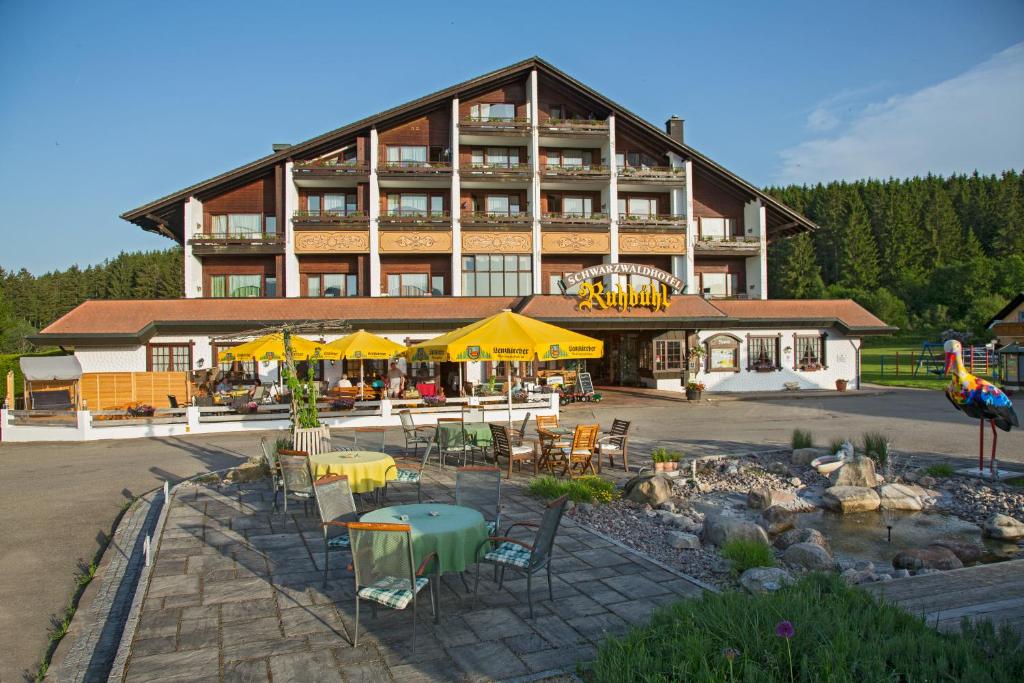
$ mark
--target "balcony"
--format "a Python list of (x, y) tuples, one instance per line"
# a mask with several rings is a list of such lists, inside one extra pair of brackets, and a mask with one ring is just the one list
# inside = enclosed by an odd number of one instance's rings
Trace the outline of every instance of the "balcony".
[(247, 234), (205, 233), (193, 237), (189, 239), (193, 254), (198, 256), (219, 255), (283, 254), (285, 250), (285, 244), (284, 235), (279, 233), (251, 233)]
[(294, 180), (312, 179), (353, 178), (367, 177), (369, 173), (369, 164), (365, 161), (344, 161), (315, 160), (306, 162), (296, 162), (293, 167), (293, 176)]
[(698, 236), (694, 242), (694, 253), (724, 255), (740, 255), (744, 256), (755, 255), (760, 252), (761, 244), (760, 238), (756, 236), (737, 235), (733, 236)]
[(623, 166), (617, 169), (617, 178), (624, 183), (634, 182), (664, 184), (685, 184), (685, 168), (681, 167), (624, 166)]
[(610, 221), (608, 214), (600, 213), (551, 212), (542, 214), (541, 221), (542, 227), (581, 228), (608, 228)]
[(529, 228), (532, 224), (532, 216), (527, 212), (502, 213), (486, 212), (468, 212), (462, 212), (460, 220), (462, 228), (489, 228), (493, 229), (510, 228)]
[(538, 128), (540, 136), (557, 137), (576, 137), (607, 136), (609, 132), (608, 120), (572, 119), (549, 119), (538, 124)]
[(677, 230), (685, 230), (687, 219), (685, 215), (659, 214), (649, 214), (645, 215), (631, 214), (619, 214), (618, 222), (620, 229), (663, 228)]
[(459, 133), (510, 136), (526, 136), (530, 134), (531, 121), (527, 118), (489, 117), (474, 117), (470, 116), (463, 119), (459, 124)]
[(328, 228), (339, 229), (357, 229), (364, 230), (368, 228), (369, 222), (368, 214), (361, 212), (350, 212), (346, 213), (328, 210), (316, 210), (312, 211), (296, 210), (293, 216), (293, 225), (298, 230)]
[(520, 181), (529, 180), (531, 173), (531, 168), (529, 164), (499, 164), (475, 163), (460, 167), (460, 176), (464, 181), (481, 180), (486, 181), (490, 180), (501, 181)]
[(387, 212), (380, 215), (379, 220), (379, 226), (384, 229), (409, 229), (432, 230), (442, 229), (451, 230), (452, 220), (450, 212), (446, 211), (410, 211), (408, 212)]
[(377, 170), (378, 176), (403, 178), (416, 177), (439, 177), (452, 176), (452, 164), (448, 161), (402, 161), (392, 162), (382, 161)]
[(606, 180), (610, 177), (609, 167), (591, 164), (566, 166), (562, 165), (548, 164), (543, 168), (542, 175), (543, 179), (563, 181), (583, 181)]

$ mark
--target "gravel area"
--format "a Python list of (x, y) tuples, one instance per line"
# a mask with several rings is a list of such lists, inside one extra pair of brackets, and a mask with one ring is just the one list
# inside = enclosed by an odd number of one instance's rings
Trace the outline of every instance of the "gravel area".
[(1002, 513), (1024, 521), (1024, 488), (1016, 487), (1000, 482), (990, 482), (974, 478), (954, 476), (939, 482), (936, 488), (945, 494), (936, 506), (940, 511), (955, 515), (963, 519), (980, 525), (993, 514)]

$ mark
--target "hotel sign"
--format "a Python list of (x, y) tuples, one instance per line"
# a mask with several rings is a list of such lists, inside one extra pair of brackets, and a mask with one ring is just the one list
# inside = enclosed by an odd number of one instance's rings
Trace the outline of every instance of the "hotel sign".
[[(636, 308), (644, 308), (656, 312), (667, 310), (670, 305), (670, 291), (675, 290), (685, 290), (681, 279), (655, 267), (638, 264), (624, 263), (615, 263), (589, 267), (581, 271), (564, 276), (562, 282), (563, 290), (578, 286), (578, 310), (599, 310), (616, 309), (623, 312)], [(592, 283), (590, 280), (608, 275), (633, 275), (650, 279), (649, 283), (636, 288), (629, 284), (623, 286), (616, 284), (612, 289), (606, 289), (602, 282)]]
[(683, 291), (684, 285), (681, 279), (656, 267), (639, 264), (627, 263), (613, 263), (592, 266), (575, 273), (568, 274), (563, 277), (563, 286), (567, 289), (583, 283), (592, 279), (612, 275), (634, 275), (644, 277), (664, 283), (670, 290)]

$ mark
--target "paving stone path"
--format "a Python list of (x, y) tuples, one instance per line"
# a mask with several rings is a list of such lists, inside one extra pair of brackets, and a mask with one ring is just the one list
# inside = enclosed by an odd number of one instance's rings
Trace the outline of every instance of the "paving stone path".
[[(572, 669), (576, 662), (592, 660), (597, 645), (609, 634), (623, 634), (631, 624), (645, 622), (657, 606), (702, 593), (692, 582), (581, 528), (566, 516), (556, 542), (553, 563), (555, 601), (549, 601), (543, 580), (534, 589), (534, 619), (529, 619), (525, 578), (511, 577), (501, 591), (484, 570), (478, 597), (469, 596), (458, 576), (445, 576), (440, 596), (441, 620), (435, 626), (426, 607), (419, 611), (416, 652), (412, 651), (412, 612), (380, 609), (374, 619), (366, 609), (361, 617), (359, 647), (354, 649), (354, 581), (342, 553), (332, 553), (330, 581), (322, 586), (322, 538), (313, 517), (305, 517), (301, 505), (291, 505), (288, 514), (273, 513), (267, 484), (259, 482), (221, 489), (202, 486), (183, 488), (173, 497), (124, 672), (125, 681), (363, 681), (504, 680)], [(517, 520), (538, 519), (542, 504), (522, 493), (523, 477), (503, 487), (503, 526)], [(433, 467), (424, 484), (424, 501), (454, 502), (451, 469), (439, 474)], [(390, 504), (404, 502), (402, 496), (392, 494)]]

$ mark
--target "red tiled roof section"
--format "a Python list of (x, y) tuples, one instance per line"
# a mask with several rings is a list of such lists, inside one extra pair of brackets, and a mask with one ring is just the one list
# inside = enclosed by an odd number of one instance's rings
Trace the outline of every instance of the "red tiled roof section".
[[(620, 318), (625, 314), (617, 309), (607, 309), (579, 310), (577, 297), (554, 295), (538, 295), (531, 298), (518, 312), (530, 317), (541, 319), (602, 318)], [(671, 297), (668, 309), (656, 312), (643, 308), (633, 308), (628, 313), (629, 318), (689, 318), (700, 319), (724, 317), (722, 312), (701, 297), (694, 295), (677, 295)]]
[(716, 300), (712, 303), (727, 316), (741, 320), (765, 320), (778, 319), (782, 320), (813, 319), (838, 320), (850, 329), (887, 329), (888, 325), (853, 300), (846, 299), (824, 300), (798, 300), (770, 299), (768, 300)]
[(42, 330), (41, 334), (136, 334), (152, 322), (182, 322), (253, 321), (254, 325), (266, 321), (338, 320), (361, 321), (476, 320), (515, 306), (519, 297), (414, 298), (376, 297), (310, 299), (294, 298), (256, 299), (101, 300), (93, 300), (85, 302)]

